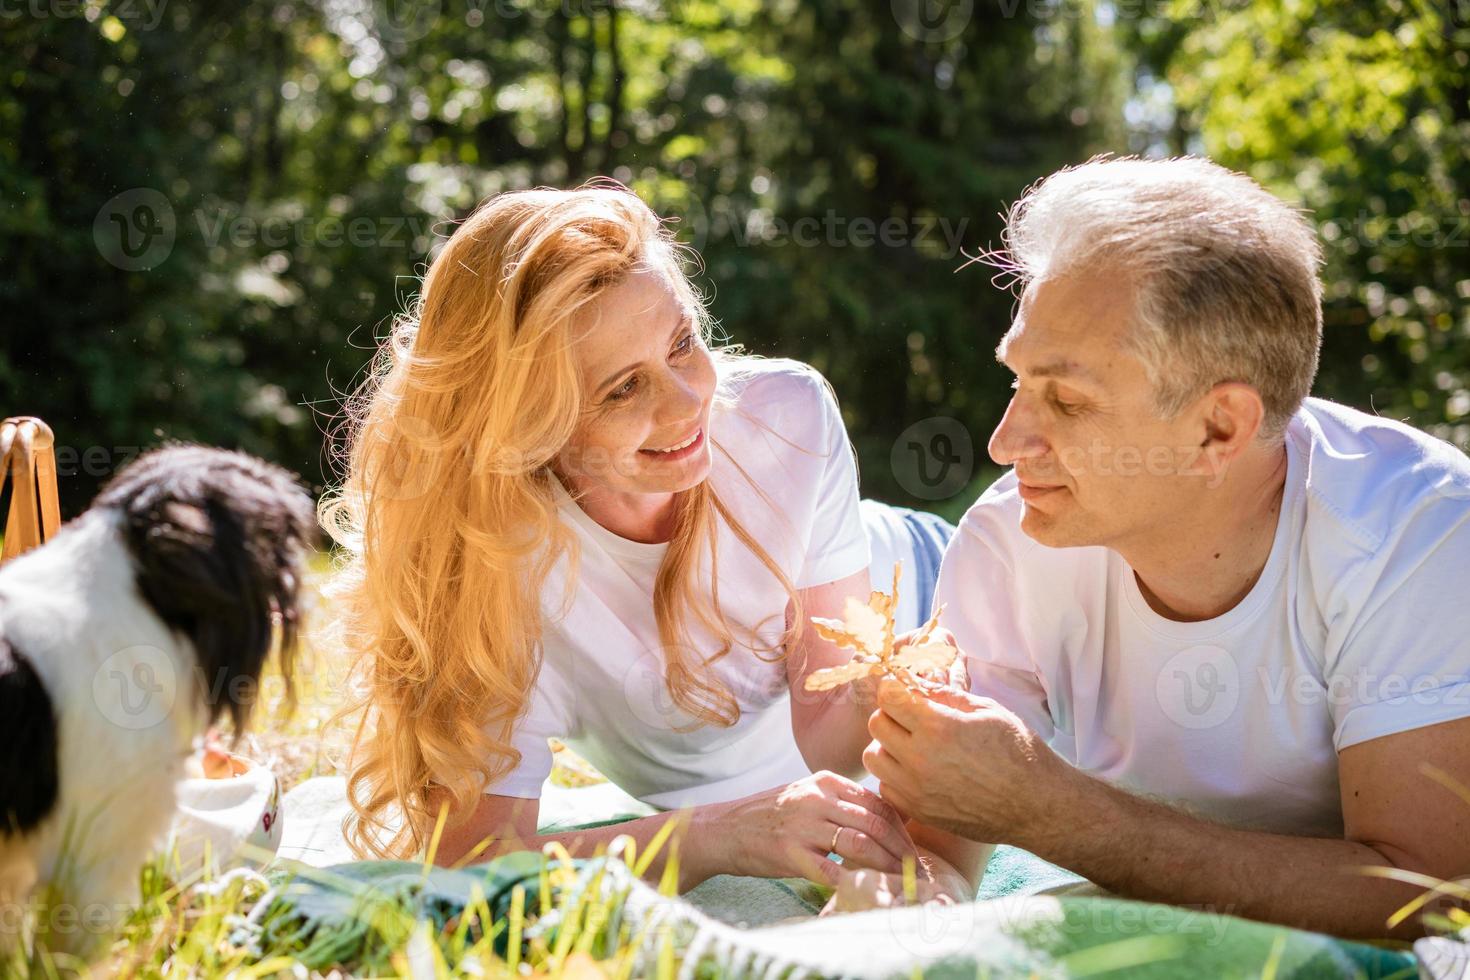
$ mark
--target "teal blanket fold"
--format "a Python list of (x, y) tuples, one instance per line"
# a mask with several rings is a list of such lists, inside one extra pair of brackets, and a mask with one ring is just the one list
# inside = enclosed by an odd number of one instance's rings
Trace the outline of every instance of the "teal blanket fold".
[(987, 864), (977, 898), (984, 900), (1015, 895), (1028, 895), (1063, 886), (1083, 883), (1085, 879), (1074, 873), (1051, 864), (1023, 850), (1001, 844), (993, 852)]

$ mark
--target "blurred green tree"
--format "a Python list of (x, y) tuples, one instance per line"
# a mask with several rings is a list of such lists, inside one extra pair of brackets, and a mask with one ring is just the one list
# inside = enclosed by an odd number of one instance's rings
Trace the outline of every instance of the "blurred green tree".
[(1115, 50), (1092, 18), (1041, 18), (1021, 4), (966, 8), (956, 31), (905, 18), (904, 0), (613, 2), (243, 0), (226, 8), (177, 0), (88, 0), (83, 4), (36, 2), (1, 19), (0, 244), (10, 269), (0, 286), (15, 315), (0, 347), (0, 404), (48, 418), (59, 431), (67, 513), (75, 513), (98, 483), (138, 448), (172, 437), (241, 447), (291, 465), (319, 486), (330, 477), (324, 435), (387, 321), (403, 309), (436, 242), (482, 197), (507, 188), (616, 176), (678, 220), (681, 235), (707, 257), (702, 281), (731, 341), (816, 362), (837, 386), (864, 460), (868, 492), (911, 501), (910, 482), (889, 466), (888, 450), (904, 425), (930, 415), (955, 416), (982, 444), (1006, 393), (990, 357), (1012, 302), (977, 268), (955, 275), (962, 253), (993, 241), (999, 210), (1033, 178), (1114, 138), (1122, 94)]
[[(0, 251), (8, 265), (0, 290), (13, 314), (0, 342), (0, 407), (47, 417), (59, 430), (68, 514), (135, 448), (173, 437), (241, 447), (288, 464), (318, 486), (331, 478), (325, 434), (387, 322), (404, 309), (435, 246), (480, 199), (503, 189), (614, 176), (641, 192), (705, 258), (700, 280), (730, 341), (814, 362), (835, 384), (861, 457), (866, 493), (957, 514), (987, 478), (983, 446), (1009, 395), (992, 355), (1014, 301), (965, 257), (998, 241), (1001, 211), (1035, 178), (1101, 150), (1204, 151), (1314, 209), (1330, 246), (1328, 340), (1319, 392), (1423, 423), (1465, 441), (1470, 398), (1465, 349), (1467, 124), (1464, 5), (1390, 1), (1387, 20), (1341, 4), (1164, 0), (1142, 7), (1104, 0), (956, 0), (941, 10), (918, 0), (240, 0), (226, 8), (181, 0), (30, 0), (0, 16)], [(951, 419), (971, 437), (970, 478), (937, 499), (916, 479), (899, 434), (928, 418)]]
[(1316, 393), (1414, 423), (1463, 447), (1470, 446), (1470, 83), (1470, 2), (1395, 0), (1369, 6), (1313, 0), (1291, 3), (1218, 4), (1201, 0), (1172, 0), (1165, 18), (1142, 25), (1134, 47), (1147, 74), (1168, 78), (1179, 111), (1168, 129), (1179, 149), (1193, 149), (1246, 173), (1312, 212), (1326, 247), (1324, 350)]

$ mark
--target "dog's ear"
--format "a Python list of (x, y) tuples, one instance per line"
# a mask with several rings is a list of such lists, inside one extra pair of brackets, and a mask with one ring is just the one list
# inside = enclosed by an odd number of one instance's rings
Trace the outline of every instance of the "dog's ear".
[(0, 635), (0, 718), (4, 719), (3, 731), (0, 735), (0, 815), (0, 839), (30, 832), (55, 809), (59, 789), (57, 720), (50, 697), (31, 663)]
[(96, 505), (116, 507), (123, 516), (124, 535), (136, 564), (138, 589), (159, 617), (192, 642), (198, 663), (202, 692), (211, 723), (222, 713), (230, 714), (237, 733), (242, 732), (255, 699), (258, 680), (274, 636), (279, 639), (282, 671), (289, 685), (298, 624), (298, 594), (304, 548), (317, 537), (311, 500), (289, 472), (245, 454), (195, 446), (173, 446), (140, 456), (99, 494)]

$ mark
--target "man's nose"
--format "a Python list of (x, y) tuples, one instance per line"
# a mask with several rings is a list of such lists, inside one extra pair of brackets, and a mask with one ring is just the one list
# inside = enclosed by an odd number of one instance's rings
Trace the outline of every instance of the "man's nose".
[(1047, 454), (1047, 445), (1037, 425), (1033, 413), (1020, 404), (1020, 398), (1013, 398), (1008, 406), (1005, 414), (989, 440), (988, 451), (993, 461), (1000, 466), (1010, 466), (1023, 459), (1036, 458)]

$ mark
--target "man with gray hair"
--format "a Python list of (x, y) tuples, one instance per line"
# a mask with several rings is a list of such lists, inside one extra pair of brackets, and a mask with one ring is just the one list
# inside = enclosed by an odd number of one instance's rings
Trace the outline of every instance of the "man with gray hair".
[(887, 798), (910, 816), (978, 842), (1015, 844), (1127, 897), (1191, 905), (1351, 937), (1420, 934), (1418, 914), (1393, 915), (1424, 894), (1424, 882), (1470, 873), (1470, 593), (1470, 459), (1409, 426), (1309, 396), (1322, 333), (1319, 247), (1307, 220), (1247, 178), (1201, 159), (1114, 159), (1060, 171), (1031, 188), (1009, 214), (1004, 264), (1023, 287), (1017, 315), (996, 354), (1016, 376), (1014, 396), (988, 447), (995, 462), (1012, 467), (967, 512), (945, 556), (935, 598), (968, 664), (972, 692), (917, 697), (893, 681), (884, 683), (865, 760)]

